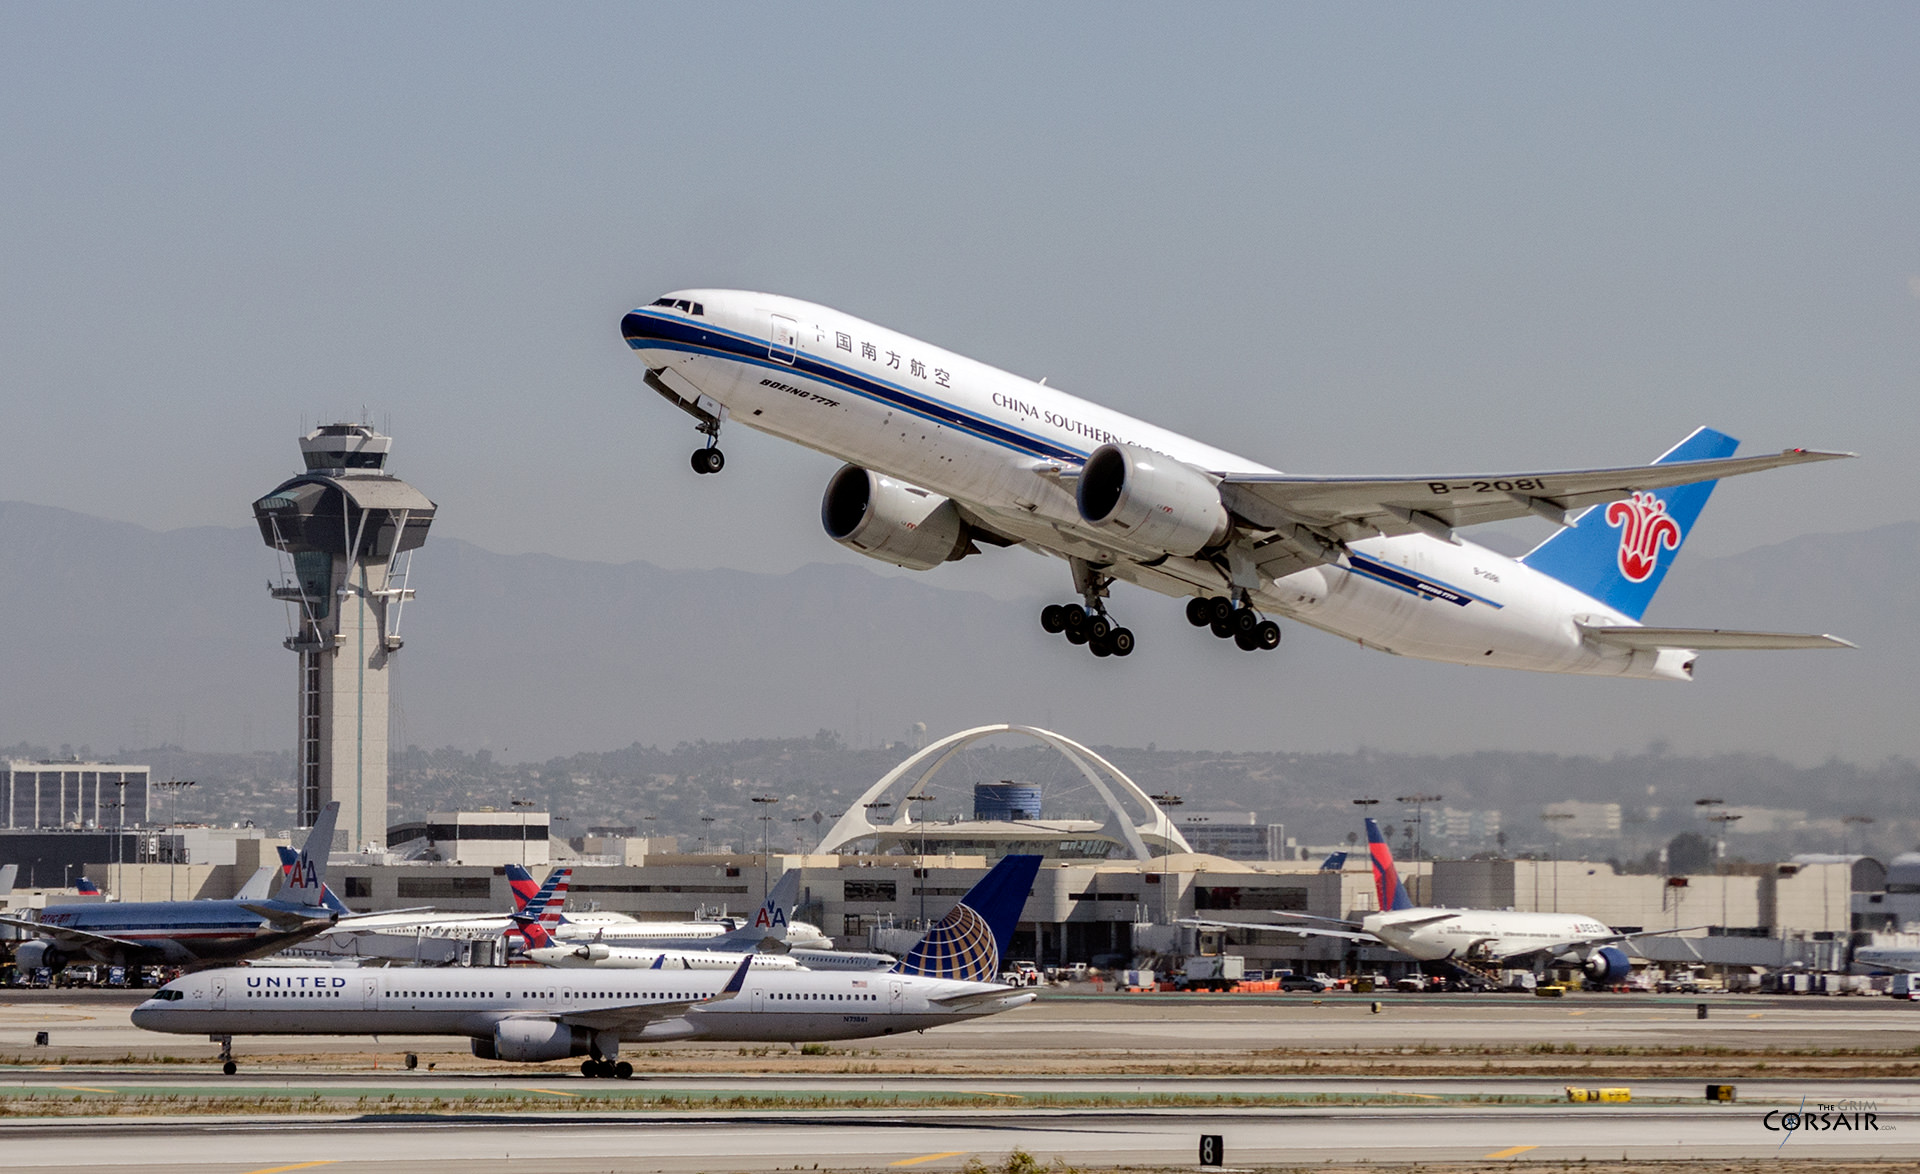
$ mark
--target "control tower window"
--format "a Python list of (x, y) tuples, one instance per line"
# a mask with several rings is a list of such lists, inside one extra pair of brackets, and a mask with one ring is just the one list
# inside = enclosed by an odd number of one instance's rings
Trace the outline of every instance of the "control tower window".
[(333, 451), (309, 452), (303, 454), (308, 470), (332, 468), (355, 468), (382, 469), (387, 453), (370, 451), (348, 452)]

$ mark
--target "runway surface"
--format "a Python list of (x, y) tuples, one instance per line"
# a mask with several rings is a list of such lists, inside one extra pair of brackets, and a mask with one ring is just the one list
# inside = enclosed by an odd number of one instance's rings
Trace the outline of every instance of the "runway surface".
[[(0, 1070), (0, 1151), (10, 1172), (180, 1168), (234, 1174), (312, 1170), (420, 1172), (454, 1165), (477, 1171), (772, 1171), (778, 1169), (957, 1169), (972, 1158), (999, 1167), (1014, 1149), (1077, 1166), (1194, 1166), (1202, 1134), (1221, 1135), (1229, 1168), (1375, 1162), (1810, 1158), (1920, 1162), (1920, 1083), (1893, 1074), (1920, 1056), (1920, 1007), (1885, 999), (1593, 996), (1566, 999), (1382, 997), (1327, 998), (1050, 998), (1007, 1015), (919, 1035), (838, 1045), (825, 1057), (772, 1048), (664, 1048), (632, 1053), (643, 1077), (629, 1082), (582, 1079), (571, 1066), (487, 1065), (471, 1060), (461, 1039), (272, 1039), (236, 1040), (242, 1074), (219, 1077), (205, 1038), (150, 1035), (127, 1023), (133, 998), (50, 992), (0, 1001), (0, 1052), (18, 1061)], [(1701, 1079), (1582, 1079), (1567, 1046), (1627, 1051), (1682, 1049), (1709, 1067), (1721, 1048), (1750, 1055), (1857, 1051), (1830, 1079), (1741, 1079), (1735, 1104), (1706, 1103)], [(1330, 1056), (1360, 1048), (1385, 1066), (1362, 1076), (1248, 1075), (1266, 1055), (1320, 1049)], [(1847, 1128), (1781, 1130), (1782, 1113), (1849, 1104)], [(1568, 1104), (1566, 1084), (1628, 1084), (1629, 1104)], [(1475, 1055), (1472, 1075), (1421, 1075), (1424, 1048)], [(185, 1099), (219, 1115), (173, 1115)], [(420, 1069), (400, 1069), (401, 1052), (419, 1052)], [(885, 1071), (925, 1064), (942, 1075)], [(33, 1031), (49, 1031), (51, 1047), (33, 1047)]]

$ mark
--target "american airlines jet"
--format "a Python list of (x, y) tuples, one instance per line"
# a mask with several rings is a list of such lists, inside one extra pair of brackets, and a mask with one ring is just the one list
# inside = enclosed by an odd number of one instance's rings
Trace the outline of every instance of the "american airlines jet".
[[(995, 547), (1023, 546), (1068, 562), (1077, 601), (1048, 605), (1040, 625), (1101, 657), (1130, 655), (1135, 636), (1108, 611), (1111, 585), (1120, 580), (1187, 600), (1187, 619), (1250, 652), (1280, 645), (1279, 616), (1309, 624), (1371, 648), (1424, 659), (1550, 672), (1688, 680), (1700, 650), (1848, 647), (1831, 636), (1643, 626), (1641, 616), (1719, 478), (1851, 454), (1796, 449), (1736, 459), (1734, 439), (1702, 427), (1648, 466), (1540, 472), (1370, 477), (1294, 476), (830, 308), (772, 294), (705, 288), (673, 292), (625, 315), (622, 335), (646, 366), (645, 384), (694, 417), (707, 442), (691, 455), (697, 473), (721, 471), (720, 432), (732, 420), (846, 461), (827, 483), (820, 513), (829, 537), (865, 555), (920, 571)], [(1533, 515), (1565, 527), (1523, 558), (1511, 559), (1460, 538), (1463, 527)]]
[(582, 1057), (583, 1076), (631, 1078), (633, 1065), (618, 1058), (622, 1043), (673, 1040), (784, 1042), (865, 1038), (926, 1029), (1008, 1010), (1034, 1000), (1035, 992), (999, 984), (1000, 965), (1030, 893), (1042, 858), (1023, 854), (1003, 858), (888, 972), (765, 970), (746, 956), (730, 974), (709, 970), (553, 970), (525, 967), (356, 969), (313, 966), (210, 969), (170, 982), (131, 1012), (134, 1025), (147, 1030), (210, 1036), (222, 1043), (223, 1070), (234, 1074), (233, 1035), (429, 1035), (469, 1037), (476, 1056), (507, 1061), (538, 1062)]

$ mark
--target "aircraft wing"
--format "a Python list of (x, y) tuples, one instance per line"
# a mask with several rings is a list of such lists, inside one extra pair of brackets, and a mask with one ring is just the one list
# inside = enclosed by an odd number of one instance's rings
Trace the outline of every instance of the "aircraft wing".
[(1680, 934), (1709, 927), (1696, 926), (1627, 933), (1614, 933), (1592, 936), (1534, 947), (1500, 956), (1500, 962), (1540, 954), (1556, 957), (1576, 949), (1618, 944), (1646, 937)]
[(329, 912), (319, 916), (302, 912), (292, 907), (264, 901), (259, 902), (243, 901), (239, 905), (248, 912), (259, 916), (273, 924), (275, 928), (284, 931), (296, 931), (311, 927), (327, 928), (333, 926), (337, 920), (336, 916)]
[(635, 1029), (663, 1019), (676, 1018), (694, 1006), (728, 1000), (737, 996), (743, 987), (746, 976), (753, 959), (750, 955), (742, 960), (720, 992), (716, 995), (698, 999), (630, 1004), (562, 1015), (558, 1021), (598, 1031)]
[(1253, 524), (1285, 533), (1298, 526), (1326, 540), (1338, 543), (1421, 531), (1447, 537), (1455, 528), (1534, 515), (1565, 524), (1571, 515), (1590, 506), (1626, 498), (1636, 491), (1714, 480), (1797, 464), (1850, 457), (1852, 453), (1791, 449), (1776, 454), (1594, 469), (1459, 476), (1317, 477), (1277, 474), (1230, 473), (1222, 475), (1220, 490), (1228, 507)]
[(114, 937), (85, 930), (55, 925), (48, 925), (35, 921), (0, 915), (0, 924), (6, 924), (27, 930), (38, 936), (46, 938), (81, 949), (91, 946), (109, 946), (140, 950), (149, 949), (149, 943)]
[(1778, 633), (1724, 629), (1664, 628), (1635, 626), (1581, 625), (1582, 636), (1593, 642), (1637, 650), (1681, 649), (1699, 651), (1722, 650), (1771, 650), (1845, 648), (1858, 647), (1849, 641), (1830, 635)]
[(1268, 931), (1306, 936), (1329, 937), (1355, 941), (1374, 942), (1380, 941), (1374, 934), (1359, 930), (1339, 929), (1307, 924), (1214, 921), (1194, 918), (1187, 918), (1179, 921), (1180, 925), (1205, 929)]

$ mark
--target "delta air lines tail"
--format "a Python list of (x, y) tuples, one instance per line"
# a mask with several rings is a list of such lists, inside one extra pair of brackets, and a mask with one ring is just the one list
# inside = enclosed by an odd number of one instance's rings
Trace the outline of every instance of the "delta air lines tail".
[(1371, 863), (1375, 881), (1379, 909), (1384, 911), (1410, 909), (1413, 904), (1399, 876), (1386, 837), (1378, 823), (1373, 818), (1366, 818), (1365, 823)]

